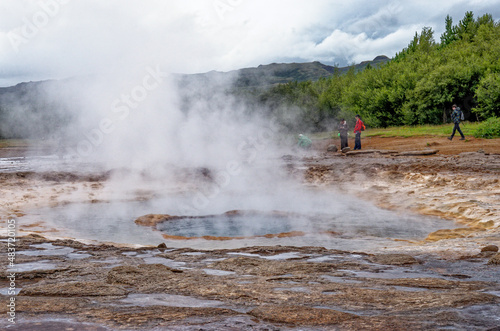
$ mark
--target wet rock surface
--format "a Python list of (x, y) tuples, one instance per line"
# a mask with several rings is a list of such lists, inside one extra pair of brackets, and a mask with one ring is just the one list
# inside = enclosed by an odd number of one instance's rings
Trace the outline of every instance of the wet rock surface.
[[(11, 330), (330, 330), (402, 330), (454, 329), (463, 330), (493, 330), (498, 327), (500, 312), (500, 252), (500, 210), (498, 205), (500, 156), (494, 153), (472, 152), (459, 154), (438, 143), (440, 152), (429, 156), (413, 156), (401, 154), (405, 150), (393, 145), (346, 155), (339, 153), (314, 153), (300, 157), (289, 155), (280, 158), (287, 173), (305, 186), (326, 189), (333, 188), (343, 194), (355, 195), (378, 206), (400, 212), (410, 211), (425, 215), (434, 215), (461, 223), (458, 228), (434, 231), (420, 241), (402, 241), (401, 245), (382, 250), (337, 250), (313, 247), (268, 246), (205, 250), (186, 248), (172, 248), (158, 241), (143, 247), (84, 242), (68, 239), (49, 239), (49, 235), (63, 236), (64, 232), (42, 224), (19, 223), (16, 262), (16, 304), (17, 324), (12, 326), (6, 319), (0, 320), (0, 327), (10, 326)], [(117, 172), (97, 172), (91, 173), (15, 171), (0, 174), (2, 217), (22, 217), (30, 208), (59, 206), (82, 201), (91, 204), (109, 199), (104, 186)], [(196, 187), (193, 183), (212, 183), (215, 173), (209, 169), (177, 169), (176, 175), (184, 188)], [(1, 313), (7, 313), (8, 268), (5, 263), (1, 268), (0, 287)], [(138, 187), (127, 201), (152, 199), (156, 192)], [(144, 225), (152, 227), (166, 220), (165, 215), (152, 214), (142, 220)], [(7, 251), (6, 237), (0, 239), (1, 252)], [(150, 173), (143, 173), (142, 178), (157, 179)], [(405, 151), (418, 150), (413, 146)]]
[[(32, 255), (33, 261), (46, 260), (45, 250), (55, 247), (62, 249), (75, 247), (90, 256), (76, 260), (69, 254), (50, 255), (52, 267), (36, 272), (29, 270), (20, 272), (17, 286), (22, 289), (16, 297), (18, 319), (17, 330), (35, 330), (35, 324), (46, 329), (61, 327), (79, 330), (98, 330), (131, 329), (152, 330), (169, 329), (192, 330), (196, 329), (221, 330), (236, 328), (240, 330), (330, 330), (334, 328), (342, 330), (370, 328), (375, 329), (397, 329), (410, 326), (413, 330), (435, 328), (488, 329), (498, 325), (497, 317), (500, 312), (500, 285), (497, 280), (500, 269), (496, 264), (489, 264), (487, 256), (445, 260), (435, 256), (413, 256), (409, 254), (377, 254), (326, 249), (319, 247), (292, 247), (278, 246), (202, 251), (186, 248), (180, 249), (160, 248), (155, 246), (135, 248), (86, 244), (70, 240), (51, 240), (38, 236), (19, 237), (19, 246), (40, 253)], [(477, 309), (490, 313), (472, 319), (463, 314), (466, 309)], [(4, 275), (0, 282), (7, 288), (7, 280)], [(2, 295), (2, 302), (6, 303), (9, 297)], [(6, 313), (6, 305), (2, 303), (2, 313)], [(8, 273), (5, 267), (1, 275)]]

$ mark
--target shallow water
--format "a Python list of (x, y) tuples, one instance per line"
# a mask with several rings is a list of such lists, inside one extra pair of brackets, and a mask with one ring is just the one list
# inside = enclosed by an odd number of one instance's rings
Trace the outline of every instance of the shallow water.
[[(371, 205), (363, 204), (349, 206), (340, 212), (332, 208), (325, 208), (316, 214), (287, 217), (259, 216), (245, 216), (237, 218), (210, 216), (193, 219), (182, 219), (166, 222), (157, 227), (163, 232), (135, 224), (134, 220), (140, 216), (151, 213), (166, 213), (175, 215), (175, 205), (182, 197), (174, 196), (169, 199), (161, 199), (149, 201), (121, 201), (102, 203), (69, 204), (52, 208), (39, 209), (20, 219), (29, 222), (41, 221), (57, 229), (67, 237), (105, 242), (154, 245), (164, 242), (170, 247), (190, 247), (202, 249), (234, 248), (255, 245), (323, 246), (327, 248), (346, 249), (368, 249), (402, 244), (393, 239), (421, 240), (429, 233), (441, 229), (457, 227), (453, 222), (433, 217), (425, 217), (409, 214), (404, 215), (381, 209)], [(247, 238), (222, 241), (198, 239), (188, 240), (167, 240), (162, 237), (162, 233), (189, 237), (212, 236), (246, 236)], [(300, 230), (306, 234), (302, 236), (286, 238), (249, 237), (280, 233)], [(325, 232), (333, 232), (333, 235), (326, 235)]]
[(56, 155), (39, 155), (41, 154), (27, 152), (26, 156), (4, 157), (0, 159), (0, 172), (11, 172), (34, 171), (47, 171), (82, 172), (82, 169), (86, 169), (86, 171), (91, 171), (102, 170), (101, 165), (94, 163), (85, 163), (77, 162), (68, 157), (61, 158)]
[[(54, 228), (58, 230), (55, 236), (89, 240), (130, 244), (157, 245), (164, 242), (170, 247), (191, 247), (201, 249), (236, 248), (252, 245), (322, 246), (328, 248), (358, 250), (403, 245), (394, 239), (420, 240), (436, 230), (456, 228), (455, 223), (435, 217), (425, 217), (409, 213), (404, 214), (382, 209), (358, 198), (325, 187), (311, 188), (289, 179), (287, 175), (276, 170), (276, 160), (261, 160), (240, 175), (232, 177), (224, 187), (211, 186), (189, 189), (176, 182), (168, 182), (165, 186), (150, 182), (128, 183), (125, 177), (117, 183), (112, 180), (103, 184), (111, 193), (109, 202), (91, 203), (73, 203), (25, 211), (27, 215), (19, 218), (19, 222), (45, 224), (46, 229)], [(99, 164), (83, 164), (49, 155), (32, 157), (0, 159), (0, 171), (4, 172), (24, 170), (92, 172), (99, 168)], [(182, 216), (197, 216), (196, 220), (187, 218), (161, 224), (157, 227), (163, 232), (135, 224), (134, 219), (147, 214), (164, 214)], [(219, 241), (199, 239), (189, 240), (165, 240), (162, 234), (187, 237), (215, 236), (220, 237), (246, 237), (248, 238)], [(258, 216), (218, 217), (229, 210), (254, 210), (262, 213)], [(144, 201), (130, 200), (131, 194), (140, 188), (150, 192), (156, 198)], [(292, 231), (303, 232), (304, 236), (288, 238), (249, 237), (283, 233)], [(273, 211), (283, 212), (294, 216), (284, 217), (264, 216)]]

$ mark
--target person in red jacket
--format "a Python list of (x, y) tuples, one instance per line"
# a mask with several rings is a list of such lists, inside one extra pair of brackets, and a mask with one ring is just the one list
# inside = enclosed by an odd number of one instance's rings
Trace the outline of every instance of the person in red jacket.
[(355, 116), (356, 120), (355, 128), (354, 129), (355, 139), (355, 143), (354, 150), (361, 150), (361, 131), (364, 131), (365, 127), (365, 126), (361, 119), (361, 117), (359, 114)]

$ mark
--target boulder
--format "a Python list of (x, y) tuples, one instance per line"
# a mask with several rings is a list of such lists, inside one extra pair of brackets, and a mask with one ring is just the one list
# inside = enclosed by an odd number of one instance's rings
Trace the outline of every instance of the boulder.
[(341, 150), (342, 153), (346, 153), (350, 151), (350, 147), (346, 147)]
[(327, 151), (330, 152), (336, 152), (338, 151), (338, 147), (336, 145), (332, 144), (328, 146)]
[(483, 247), (481, 250), (481, 252), (497, 252), (499, 251), (499, 247), (495, 245), (490, 245)]

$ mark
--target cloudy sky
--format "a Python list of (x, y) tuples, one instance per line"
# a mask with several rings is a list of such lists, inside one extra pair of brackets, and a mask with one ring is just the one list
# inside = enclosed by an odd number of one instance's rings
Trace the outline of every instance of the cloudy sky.
[(414, 34), (425, 26), (433, 27), (437, 41), (443, 31), (445, 16), (450, 13), (455, 23), (462, 19), (466, 11), (473, 11), (476, 16), (491, 13), (496, 21), (500, 18), (500, 0), (424, 0), (420, 1), (332, 0), (97, 0), (0, 0), (0, 86), (9, 86), (21, 82), (133, 70), (143, 67), (159, 66), (166, 71), (187, 73), (206, 72), (212, 70), (226, 71), (276, 62), (301, 62), (318, 61), (328, 64), (346, 65), (372, 59), (378, 55), (393, 56), (409, 43)]

